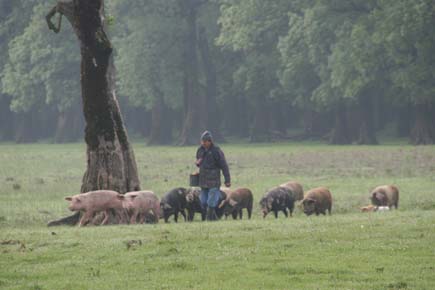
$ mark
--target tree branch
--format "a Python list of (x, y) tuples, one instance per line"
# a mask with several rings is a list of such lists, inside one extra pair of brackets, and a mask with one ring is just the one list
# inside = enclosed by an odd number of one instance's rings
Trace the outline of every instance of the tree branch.
[[(62, 16), (64, 16), (68, 19), (71, 24), (73, 24), (74, 6), (73, 2), (71, 1), (66, 2), (62, 1), (59, 1), (49, 12), (46, 16), (46, 18), (47, 24), (49, 29), (54, 31), (56, 33), (60, 32)], [(59, 16), (57, 26), (52, 22), (52, 18), (59, 12)]]

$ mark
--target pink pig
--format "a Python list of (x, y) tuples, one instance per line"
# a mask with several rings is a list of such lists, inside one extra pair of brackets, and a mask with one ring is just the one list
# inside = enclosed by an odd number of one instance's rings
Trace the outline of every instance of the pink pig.
[(160, 203), (158, 197), (151, 191), (136, 191), (134, 192), (129, 192), (124, 195), (118, 195), (118, 197), (122, 202), (124, 209), (132, 211), (130, 220), (130, 224), (135, 224), (139, 216), (139, 223), (144, 223), (146, 216), (151, 212), (154, 217), (154, 222), (158, 223), (160, 215)]
[[(118, 198), (119, 193), (109, 190), (100, 190), (96, 191), (92, 191), (85, 193), (79, 194), (69, 197), (65, 197), (65, 200), (70, 201), (69, 210), (74, 211), (83, 211), (84, 213), (81, 219), (80, 218), (79, 226), (84, 226), (93, 218), (94, 214), (100, 212), (104, 211), (104, 218), (101, 224), (107, 224), (109, 219), (110, 211), (112, 209), (116, 211), (117, 215), (121, 214), (123, 210), (122, 202)], [(121, 219), (122, 221), (122, 214)]]

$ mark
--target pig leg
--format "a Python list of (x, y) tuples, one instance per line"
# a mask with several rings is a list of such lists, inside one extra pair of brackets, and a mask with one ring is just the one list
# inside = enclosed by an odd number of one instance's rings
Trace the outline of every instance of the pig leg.
[(288, 212), (286, 208), (285, 208), (282, 210), (286, 217), (287, 219), (288, 215)]
[(110, 210), (105, 210), (104, 213), (104, 218), (101, 224), (101, 225), (105, 225), (108, 224), (109, 219), (110, 215)]
[(159, 218), (158, 213), (156, 210), (157, 209), (152, 208), (154, 209), (151, 209), (151, 211), (154, 217), (154, 223), (158, 223), (159, 222)]
[(233, 211), (232, 214), (231, 212), (233, 220), (236, 220), (237, 218), (237, 211)]
[(278, 217), (278, 211), (276, 210), (274, 210), (274, 215), (277, 220)]
[(252, 204), (251, 206), (247, 208), (248, 215), (248, 219), (251, 219), (252, 211)]
[(140, 224), (142, 224), (146, 222), (146, 217), (149, 217), (150, 215), (150, 211), (144, 211), (140, 213), (139, 220)]
[(137, 217), (138, 213), (138, 210), (136, 209), (134, 209), (131, 216), (130, 220), (130, 224), (136, 224)]
[(79, 227), (84, 226), (88, 223), (93, 216), (93, 212), (91, 211), (85, 211), (81, 219), (80, 220), (78, 227), (79, 225)]
[(178, 222), (178, 211), (177, 209), (174, 213), (174, 219), (177, 224)]
[(180, 212), (183, 217), (185, 222), (187, 220), (185, 212), (185, 210), (184, 209), (180, 211)]
[(242, 209), (241, 208), (239, 211), (239, 217), (241, 221), (243, 214)]

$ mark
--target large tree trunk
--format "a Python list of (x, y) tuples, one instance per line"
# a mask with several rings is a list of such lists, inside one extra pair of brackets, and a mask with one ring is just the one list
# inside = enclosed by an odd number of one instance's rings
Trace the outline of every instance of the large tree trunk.
[[(81, 192), (85, 192), (102, 189), (110, 189), (123, 193), (140, 189), (140, 187), (133, 150), (129, 142), (115, 94), (114, 83), (114, 70), (112, 56), (112, 46), (104, 30), (104, 0), (75, 0), (67, 2), (59, 2), (50, 12), (47, 16), (48, 27), (57, 33), (60, 29), (60, 24), (57, 28), (50, 20), (57, 12), (66, 17), (72, 25), (80, 43), (81, 61), (81, 81), (83, 108), (86, 125), (85, 130), (85, 139), (87, 146), (87, 168), (82, 181)], [(64, 219), (71, 221), (71, 216)]]
[(348, 133), (346, 114), (346, 106), (343, 104), (341, 104), (337, 106), (335, 113), (335, 123), (334, 128), (332, 131), (331, 139), (330, 140), (330, 144), (339, 144), (337, 145), (350, 144), (351, 142)]
[(432, 119), (431, 112), (431, 105), (425, 104), (417, 104), (415, 107), (415, 120), (413, 128), (411, 132), (411, 143), (415, 145), (434, 144), (435, 138), (435, 132), (434, 123)]
[(217, 102), (217, 81), (216, 68), (210, 53), (209, 45), (208, 40), (205, 29), (202, 27), (199, 33), (199, 39), (198, 43), (200, 51), (206, 82), (207, 111), (208, 113), (208, 128), (212, 133), (216, 141), (220, 142), (224, 142), (224, 138), (220, 130), (221, 118), (218, 107)]
[(190, 145), (195, 144), (198, 142), (200, 134), (206, 129), (207, 121), (207, 110), (206, 97), (199, 95), (198, 76), (197, 35), (197, 15), (198, 3), (194, 0), (185, 0), (180, 3), (186, 16), (187, 28), (187, 34), (185, 54), (184, 89), (184, 94), (185, 116), (179, 142), (180, 145)]

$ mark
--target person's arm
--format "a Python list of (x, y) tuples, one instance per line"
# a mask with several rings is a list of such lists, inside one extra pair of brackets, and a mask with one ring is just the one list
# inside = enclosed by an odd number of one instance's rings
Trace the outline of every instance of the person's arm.
[(203, 153), (204, 155), (203, 148), (201, 147), (199, 147), (196, 154), (196, 159), (195, 163), (197, 167), (200, 167), (201, 163), (203, 159)]
[(227, 164), (225, 156), (222, 150), (219, 149), (218, 151), (219, 157), (219, 166), (221, 169), (223, 173), (225, 181), (225, 184), (228, 188), (231, 184), (231, 179), (228, 164)]

